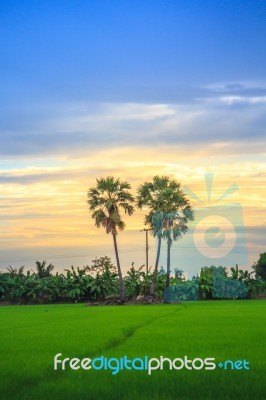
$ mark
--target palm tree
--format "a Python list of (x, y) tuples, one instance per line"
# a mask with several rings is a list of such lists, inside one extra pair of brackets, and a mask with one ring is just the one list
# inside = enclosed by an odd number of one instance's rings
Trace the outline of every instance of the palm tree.
[(89, 208), (92, 213), (91, 215), (94, 220), (97, 227), (103, 227), (107, 234), (112, 234), (113, 238), (115, 252), (119, 279), (119, 289), (121, 302), (124, 301), (125, 295), (124, 286), (120, 263), (117, 244), (117, 237), (118, 231), (124, 230), (125, 224), (121, 216), (121, 210), (125, 212), (125, 214), (132, 215), (134, 211), (133, 202), (134, 204), (134, 197), (130, 194), (129, 189), (131, 189), (131, 185), (126, 181), (122, 181), (109, 176), (106, 178), (97, 179), (96, 187), (93, 187), (88, 190), (88, 202)]
[(194, 219), (194, 215), (190, 205), (186, 205), (181, 211), (171, 211), (167, 212), (163, 211), (155, 213), (152, 218), (153, 222), (154, 230), (155, 235), (167, 240), (167, 264), (166, 283), (166, 287), (170, 286), (170, 264), (171, 266), (170, 258), (170, 254), (172, 243), (177, 240), (181, 238), (189, 229), (187, 225), (188, 221)]
[[(151, 182), (145, 182), (144, 184), (140, 185), (137, 191), (137, 205), (141, 210), (144, 206), (148, 206), (149, 212), (145, 217), (144, 223), (150, 228), (153, 235), (154, 235), (154, 229), (152, 218), (154, 213), (159, 212), (162, 206), (159, 194), (168, 187), (170, 183), (170, 179), (165, 176), (154, 176)], [(158, 232), (157, 236), (158, 242), (157, 249), (156, 258), (153, 276), (151, 287), (151, 295), (154, 296), (156, 285), (158, 269), (161, 247), (161, 237)]]
[(152, 228), (153, 235), (157, 237), (158, 241), (156, 259), (151, 289), (151, 295), (154, 295), (156, 287), (158, 267), (159, 263), (162, 238), (167, 238), (168, 247), (167, 258), (167, 263), (169, 272), (167, 280), (169, 284), (170, 274), (170, 248), (173, 240), (181, 237), (188, 229), (186, 223), (194, 218), (192, 209), (187, 198), (182, 190), (179, 182), (166, 176), (154, 176), (151, 182), (146, 182), (138, 187), (137, 204), (138, 208), (148, 207), (149, 211), (145, 218), (145, 224)]
[(14, 267), (10, 266), (6, 268), (9, 272), (11, 276), (18, 275), (22, 276), (23, 274), (24, 276), (24, 270), (25, 266), (22, 266), (17, 269), (18, 268), (12, 268)]
[(39, 278), (46, 278), (51, 276), (52, 275), (51, 272), (53, 271), (54, 267), (54, 265), (50, 263), (50, 264), (46, 266), (47, 262), (45, 260), (41, 262), (40, 261), (36, 261), (36, 266), (37, 274)]

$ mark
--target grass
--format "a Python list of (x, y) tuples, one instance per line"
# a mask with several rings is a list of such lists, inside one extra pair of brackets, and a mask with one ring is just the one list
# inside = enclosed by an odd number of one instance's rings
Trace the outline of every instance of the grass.
[[(186, 303), (179, 305), (128, 306), (114, 307), (88, 307), (82, 304), (34, 306), (12, 306), (0, 307), (0, 398), (4, 400), (68, 400), (91, 399), (166, 400), (170, 399), (187, 400), (231, 400), (242, 399), (266, 400), (265, 361), (266, 301), (211, 301)], [(225, 370), (218, 368), (212, 371), (198, 370), (156, 370), (149, 376), (147, 371), (121, 371), (115, 376), (109, 371), (75, 370), (53, 371), (53, 358), (58, 353), (62, 353), (64, 357), (93, 358), (101, 355), (118, 358), (125, 355), (132, 358), (145, 356), (154, 357), (164, 356), (172, 359), (187, 356), (191, 359), (198, 357), (215, 357), (217, 363), (228, 359), (237, 360), (247, 359), (250, 363), (250, 370)]]

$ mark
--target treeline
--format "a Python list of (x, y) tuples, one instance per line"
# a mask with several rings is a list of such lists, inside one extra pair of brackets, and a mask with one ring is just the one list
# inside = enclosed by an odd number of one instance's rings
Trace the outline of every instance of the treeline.
[[(65, 269), (65, 273), (53, 273), (54, 265), (36, 261), (36, 271), (24, 271), (25, 267), (16, 268), (8, 267), (6, 272), (0, 273), (0, 302), (8, 301), (17, 304), (23, 304), (67, 302), (84, 302), (105, 301), (119, 296), (119, 278), (116, 267), (112, 263), (110, 258), (106, 256), (93, 260), (91, 265), (80, 268)], [(155, 298), (167, 302), (172, 302), (190, 300), (233, 299), (250, 298), (255, 297), (261, 293), (266, 293), (266, 281), (256, 274), (256, 267), (259, 261), (254, 266), (254, 272), (243, 271), (236, 266), (228, 270), (224, 267), (218, 266), (203, 267), (198, 275), (186, 280), (182, 270), (174, 269), (174, 276), (170, 276), (170, 285), (166, 286), (167, 274), (163, 267), (158, 271)], [(144, 272), (144, 266), (136, 268), (133, 263), (131, 267), (123, 278), (126, 300), (134, 300), (141, 296), (150, 296), (153, 277), (152, 271)]]
[[(6, 272), (0, 273), (0, 301), (7, 301), (19, 304), (65, 302), (71, 301), (75, 302), (96, 301), (103, 301), (113, 296), (119, 298), (119, 278), (116, 267), (111, 261), (110, 257), (105, 256), (93, 260), (91, 265), (80, 268), (72, 266), (63, 273), (52, 273), (55, 267), (51, 264), (47, 265), (46, 261), (41, 262), (37, 261), (35, 271), (25, 271), (25, 267), (16, 268), (8, 267)], [(144, 267), (136, 268), (132, 262), (132, 266), (123, 279), (127, 299), (133, 299), (142, 294), (148, 294), (150, 290), (152, 277), (151, 271), (147, 274), (143, 271)], [(156, 293), (158, 299), (163, 297), (163, 292), (165, 285), (165, 273), (158, 275), (158, 283)]]

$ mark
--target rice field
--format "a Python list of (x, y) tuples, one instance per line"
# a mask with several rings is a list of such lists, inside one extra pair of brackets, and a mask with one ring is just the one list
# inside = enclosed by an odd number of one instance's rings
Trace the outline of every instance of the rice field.
[[(266, 381), (265, 377), (266, 365), (266, 301), (206, 301), (167, 305), (150, 305), (106, 306), (90, 307), (84, 304), (15, 306), (0, 306), (0, 400), (34, 400), (113, 399), (144, 400), (148, 399), (211, 400), (243, 399), (266, 400)], [(100, 369), (70, 369), (70, 361), (74, 358), (81, 360), (72, 362), (72, 366), (80, 366), (83, 359), (96, 360), (94, 365)], [(206, 364), (201, 368), (201, 361), (191, 362), (196, 359), (212, 358), (215, 369), (205, 369)], [(163, 370), (154, 358), (159, 359), (162, 356), (176, 362), (172, 364), (167, 360), (162, 363)], [(128, 360), (137, 359), (130, 369), (124, 357)], [(57, 353), (59, 361), (55, 371), (54, 360)], [(61, 361), (65, 358), (70, 358), (65, 363), (63, 371)], [(123, 358), (118, 367), (116, 359)]]

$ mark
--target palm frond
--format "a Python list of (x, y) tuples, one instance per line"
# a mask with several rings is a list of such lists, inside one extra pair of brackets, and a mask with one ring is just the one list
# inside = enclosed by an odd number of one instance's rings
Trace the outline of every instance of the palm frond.
[(103, 226), (107, 233), (112, 233), (117, 234), (117, 230), (124, 230), (125, 225), (120, 214), (120, 210), (124, 211), (127, 215), (132, 215), (134, 211), (134, 207), (133, 204), (135, 200), (129, 190), (132, 186), (126, 181), (122, 181), (118, 178), (109, 176), (105, 178), (100, 178), (96, 180), (96, 187), (93, 187), (88, 190), (88, 200), (89, 210), (93, 212), (91, 215), (94, 220), (97, 227)]

